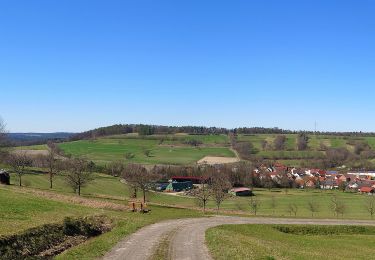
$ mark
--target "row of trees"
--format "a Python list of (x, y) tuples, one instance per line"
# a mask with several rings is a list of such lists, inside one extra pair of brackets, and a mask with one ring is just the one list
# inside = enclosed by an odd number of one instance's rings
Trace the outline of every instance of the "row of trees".
[(228, 134), (229, 130), (224, 128), (211, 127), (195, 126), (183, 126), (179, 127), (175, 126), (146, 125), (142, 124), (119, 124), (110, 126), (103, 127), (80, 133), (76, 135), (71, 138), (73, 140), (87, 139), (100, 137), (103, 136), (122, 134), (134, 133), (138, 133), (141, 135), (164, 134), (171, 134), (182, 133), (202, 135), (203, 134)]
[(275, 127), (275, 128), (253, 127), (245, 127), (241, 128), (237, 128), (230, 130), (233, 132), (237, 134), (253, 135), (256, 134), (298, 134), (302, 133), (306, 135), (320, 135), (341, 136), (360, 137), (364, 137), (375, 136), (374, 132), (331, 132), (319, 131), (302, 131), (288, 130), (282, 129)]
[[(164, 134), (174, 134), (178, 133), (197, 134), (228, 134), (228, 133), (249, 135), (256, 134), (299, 134), (306, 137), (309, 134), (329, 135), (344, 136), (358, 136), (362, 137), (367, 136), (375, 136), (375, 133), (351, 132), (327, 132), (297, 131), (285, 130), (278, 128), (270, 128), (256, 127), (246, 128), (248, 127), (231, 129), (214, 127), (192, 126), (167, 126), (155, 125), (133, 124), (118, 124), (110, 126), (103, 127), (77, 134), (70, 139), (75, 140), (95, 138), (102, 136), (114, 135), (118, 134), (137, 133), (141, 135)], [(303, 148), (302, 144), (301, 148)]]
[[(345, 213), (347, 213), (348, 208), (346, 203), (335, 195), (330, 198), (329, 209), (335, 217), (339, 217), (339, 216), (343, 217)], [(318, 200), (312, 198), (307, 201), (305, 207), (310, 213), (312, 218), (321, 211), (321, 206)], [(375, 214), (375, 196), (368, 196), (365, 200), (363, 204), (363, 208), (367, 211), (372, 220)], [(251, 197), (249, 203), (251, 212), (255, 215), (258, 213), (263, 204), (262, 204), (261, 200), (257, 197)], [(290, 216), (297, 216), (299, 209), (299, 205), (293, 202), (289, 202), (286, 207), (286, 212), (290, 214)], [(277, 197), (273, 196), (270, 201), (269, 206), (272, 210), (274, 216), (278, 206), (278, 202)]]
[(82, 158), (67, 158), (59, 159), (57, 146), (53, 143), (49, 143), (48, 154), (36, 156), (37, 157), (30, 156), (25, 152), (15, 152), (4, 154), (2, 154), (2, 161), (11, 167), (11, 168), (18, 178), (18, 185), (22, 187), (22, 178), (27, 172), (27, 167), (35, 166), (44, 168), (48, 170), (50, 186), (52, 190), (54, 181), (56, 175), (61, 174), (64, 178), (67, 184), (76, 192), (81, 196), (81, 188), (90, 182), (94, 178), (92, 173), (94, 169), (94, 164)]

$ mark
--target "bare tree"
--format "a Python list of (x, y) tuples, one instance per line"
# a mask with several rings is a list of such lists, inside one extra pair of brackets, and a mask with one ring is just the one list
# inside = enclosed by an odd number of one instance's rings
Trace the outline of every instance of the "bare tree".
[(275, 210), (277, 206), (277, 201), (275, 196), (272, 196), (271, 199), (270, 206), (272, 210), (273, 214), (274, 216), (275, 214)]
[(295, 217), (296, 216), (298, 211), (298, 206), (294, 203), (289, 203), (287, 209), (287, 210), (291, 216), (293, 213)]
[(107, 166), (106, 167), (107, 172), (113, 176), (118, 177), (116, 176), (120, 176), (125, 168), (125, 164), (120, 161), (116, 161), (112, 162)]
[(92, 174), (88, 169), (88, 162), (85, 160), (81, 158), (75, 158), (73, 159), (69, 159), (69, 160), (65, 162), (67, 167), (66, 168), (67, 173), (66, 173), (65, 177), (67, 184), (71, 186), (75, 192), (77, 192), (80, 197), (81, 193), (81, 188), (86, 186), (89, 182), (93, 180), (94, 178)]
[(307, 203), (307, 207), (310, 212), (311, 212), (311, 216), (314, 217), (314, 213), (320, 212), (319, 211), (319, 205), (317, 201), (312, 198), (313, 199), (310, 199)]
[(4, 145), (6, 138), (6, 126), (4, 122), (0, 116), (0, 147)]
[(306, 150), (308, 147), (308, 143), (309, 139), (307, 135), (304, 133), (300, 133), (297, 138), (297, 148), (299, 151)]
[(137, 164), (128, 164), (125, 168), (122, 175), (123, 177), (126, 181), (135, 191), (135, 193), (138, 188), (142, 191), (143, 195), (143, 201), (145, 204), (146, 200), (146, 194), (152, 187), (152, 183), (158, 179), (159, 177), (156, 173), (152, 172), (149, 172), (146, 168), (141, 165)]
[(261, 207), (261, 201), (257, 198), (259, 197), (251, 196), (250, 201), (250, 206), (251, 210), (254, 215), (257, 215), (258, 212), (260, 207)]
[(368, 199), (367, 197), (364, 205), (366, 209), (369, 213), (371, 217), (372, 220), (373, 218), (373, 216), (375, 212), (375, 196), (373, 195), (369, 196), (368, 195)]
[(338, 217), (341, 213), (342, 217), (346, 211), (346, 206), (344, 202), (338, 199), (336, 195), (333, 195), (331, 198), (331, 209), (336, 217)]
[(216, 169), (214, 167), (210, 166), (206, 166), (204, 169), (200, 168), (197, 170), (201, 171), (202, 182), (199, 188), (195, 190), (193, 190), (193, 195), (197, 200), (198, 204), (203, 208), (203, 212), (205, 213), (207, 204), (209, 200), (212, 196), (212, 192), (207, 183), (206, 183), (208, 179), (216, 173)]
[(31, 166), (32, 162), (31, 158), (28, 157), (26, 153), (27, 152), (13, 152), (8, 155), (7, 162), (12, 168), (15, 173), (17, 174), (19, 181), (19, 186), (22, 186), (22, 177), (25, 173), (25, 167)]
[(48, 169), (49, 178), (50, 184), (50, 189), (54, 188), (53, 187), (53, 180), (55, 176), (59, 171), (59, 166), (57, 156), (59, 154), (59, 150), (58, 146), (54, 143), (53, 142), (49, 142), (47, 143), (48, 149), (48, 153), (45, 157), (45, 162)]
[(261, 146), (263, 151), (266, 151), (268, 146), (268, 142), (266, 140), (262, 140), (261, 142)]
[(284, 135), (278, 135), (274, 140), (273, 145), (274, 143), (274, 149), (277, 150), (284, 150), (285, 148), (286, 136)]
[(218, 171), (212, 176), (211, 177), (211, 184), (212, 196), (215, 202), (217, 209), (217, 213), (218, 213), (222, 202), (228, 197), (228, 190), (231, 186), (229, 180), (228, 175), (226, 174), (222, 171)]

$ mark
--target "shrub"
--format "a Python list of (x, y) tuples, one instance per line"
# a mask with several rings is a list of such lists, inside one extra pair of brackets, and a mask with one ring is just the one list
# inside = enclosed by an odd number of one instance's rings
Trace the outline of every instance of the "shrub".
[(362, 234), (375, 235), (375, 227), (355, 226), (318, 226), (314, 225), (304, 226), (295, 225), (291, 226), (283, 225), (273, 226), (273, 228), (281, 232), (289, 234), (300, 235), (332, 235), (355, 234)]
[(95, 216), (91, 217), (87, 217), (75, 219), (73, 218), (66, 218), (62, 224), (48, 224), (29, 229), (21, 233), (8, 236), (0, 236), (0, 259), (23, 259), (32, 257), (61, 243), (66, 239), (66, 236), (81, 236), (90, 237), (99, 235), (110, 230), (111, 228), (111, 221), (104, 216)]
[(75, 218), (67, 217), (64, 221), (63, 228), (64, 234), (71, 236), (82, 235), (88, 237), (96, 236), (106, 232), (111, 229), (111, 223), (109, 219), (104, 216), (90, 216), (92, 217)]

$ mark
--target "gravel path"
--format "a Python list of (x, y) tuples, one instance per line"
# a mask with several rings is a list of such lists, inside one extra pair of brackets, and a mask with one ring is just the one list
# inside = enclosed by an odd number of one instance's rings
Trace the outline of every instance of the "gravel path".
[(120, 260), (141, 260), (150, 259), (153, 255), (159, 243), (168, 233), (174, 233), (171, 239), (170, 252), (170, 258), (176, 260), (193, 260), (212, 259), (205, 244), (205, 231), (209, 228), (225, 224), (304, 224), (327, 225), (375, 225), (375, 221), (351, 220), (317, 219), (293, 219), (271, 218), (254, 218), (217, 216), (219, 217), (174, 220), (165, 221), (148, 226), (141, 229), (137, 232), (129, 236), (115, 246), (109, 253), (105, 255), (103, 259), (107, 260), (111, 259)]

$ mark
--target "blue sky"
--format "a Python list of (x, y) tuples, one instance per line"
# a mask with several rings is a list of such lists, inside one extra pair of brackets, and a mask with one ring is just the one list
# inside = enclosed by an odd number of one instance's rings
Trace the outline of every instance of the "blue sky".
[(279, 127), (289, 129), (313, 129), (316, 120), (319, 130), (358, 131), (375, 131), (373, 116), (375, 109), (375, 1), (315, 0), (266, 0), (252, 1), (246, 0), (224, 1), (216, 0), (162, 1), (110, 1), (66, 1), (21, 1), (5, 0), (0, 2), (0, 115), (6, 122), (9, 130), (27, 132), (80, 131), (116, 123), (145, 123), (171, 125), (197, 125), (230, 127), (249, 126)]

